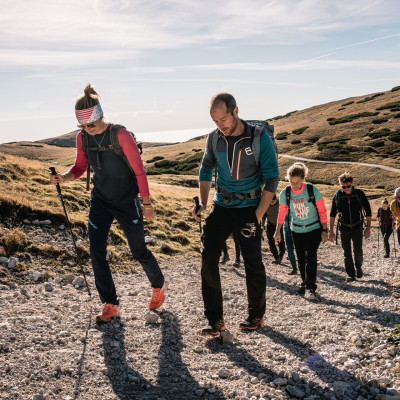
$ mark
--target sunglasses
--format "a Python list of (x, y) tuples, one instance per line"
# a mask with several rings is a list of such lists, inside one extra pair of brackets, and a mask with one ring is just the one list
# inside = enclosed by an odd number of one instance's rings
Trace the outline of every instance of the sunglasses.
[(345, 185), (347, 186), (342, 185), (342, 189), (348, 189), (352, 187), (352, 185)]
[(85, 124), (87, 125), (82, 124), (78, 124), (77, 127), (81, 128), (79, 129), (93, 128), (97, 125), (94, 123), (90, 123), (92, 124)]

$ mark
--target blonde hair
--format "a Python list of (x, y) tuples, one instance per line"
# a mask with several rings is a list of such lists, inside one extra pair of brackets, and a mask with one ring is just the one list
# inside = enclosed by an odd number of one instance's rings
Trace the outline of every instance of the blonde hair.
[(287, 173), (286, 178), (289, 180), (290, 177), (296, 177), (298, 176), (302, 178), (300, 179), (305, 179), (305, 178), (307, 175), (309, 170), (305, 164), (300, 162), (297, 162), (295, 163), (287, 169)]
[(84, 89), (84, 94), (80, 96), (76, 99), (75, 105), (75, 109), (78, 110), (82, 110), (90, 108), (98, 104), (100, 96), (99, 95), (94, 88), (90, 83), (87, 83)]

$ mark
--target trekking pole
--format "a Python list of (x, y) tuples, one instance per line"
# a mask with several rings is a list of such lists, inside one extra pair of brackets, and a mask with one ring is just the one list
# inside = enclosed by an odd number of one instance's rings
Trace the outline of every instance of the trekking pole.
[(379, 224), (377, 228), (378, 239), (377, 254), (377, 258), (379, 255), (379, 239), (380, 233)]
[[(91, 297), (91, 294), (89, 286), (86, 277), (85, 273), (83, 269), (81, 259), (77, 248), (75, 239), (71, 226), (67, 213), (65, 205), (61, 191), (60, 185), (57, 183), (56, 187), (59, 195), (66, 219), (68, 228), (70, 232), (72, 240), (75, 250), (79, 267), (82, 274), (84, 278), (85, 284), (87, 288), (89, 296)], [(49, 168), (50, 170), (52, 175), (57, 175), (57, 173), (54, 166)]]
[[(192, 198), (195, 202), (196, 210), (196, 215), (199, 209), (200, 209), (199, 198), (200, 197), (196, 196)], [(200, 235), (202, 233), (201, 224), (201, 220), (198, 222), (199, 224)]]
[(393, 231), (393, 237), (394, 245), (395, 259), (397, 258), (396, 249), (396, 243), (395, 236), (397, 236), (397, 232), (395, 231)]

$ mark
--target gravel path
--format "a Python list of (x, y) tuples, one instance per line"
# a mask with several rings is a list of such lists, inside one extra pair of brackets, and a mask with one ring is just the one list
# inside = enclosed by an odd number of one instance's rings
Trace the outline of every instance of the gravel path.
[[(271, 265), (272, 257), (265, 251), (264, 259), (268, 276), (266, 326), (255, 333), (246, 334), (238, 331), (238, 325), (246, 316), (246, 292), (243, 268), (235, 268), (229, 263), (221, 267), (224, 294), (225, 318), (228, 330), (233, 334), (233, 343), (224, 343), (219, 339), (204, 339), (197, 334), (205, 324), (200, 287), (200, 260), (195, 258), (171, 257), (171, 264), (162, 266), (170, 285), (165, 303), (158, 313), (149, 313), (147, 308), (150, 295), (150, 287), (143, 272), (135, 269), (131, 275), (116, 275), (116, 285), (121, 298), (122, 320), (97, 326), (92, 318), (100, 306), (94, 287), (92, 300), (80, 286), (79, 278), (70, 283), (74, 277), (65, 276), (54, 281), (34, 284), (1, 286), (0, 299), (2, 314), (0, 325), (0, 399), (61, 399), (65, 400), (158, 399), (385, 399), (400, 399), (400, 350), (387, 342), (395, 325), (400, 323), (398, 292), (390, 283), (398, 276), (400, 265), (393, 259), (376, 258), (376, 240), (369, 239), (365, 246), (365, 278), (350, 284), (346, 283), (341, 249), (329, 243), (320, 248), (318, 282), (321, 301), (317, 303), (308, 302), (295, 294), (300, 276), (288, 276), (289, 264), (286, 259), (283, 265)], [(93, 276), (88, 280), (93, 287)]]

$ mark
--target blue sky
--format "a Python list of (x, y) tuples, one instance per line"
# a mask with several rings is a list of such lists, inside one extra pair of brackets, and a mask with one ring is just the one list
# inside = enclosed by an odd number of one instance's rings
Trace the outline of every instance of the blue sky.
[(136, 133), (140, 140), (176, 141), (208, 132), (213, 126), (208, 111), (208, 103), (213, 94), (224, 91), (232, 93), (238, 102), (240, 117), (248, 119), (264, 119), (335, 100), (387, 90), (400, 84), (400, 2), (396, 0), (337, 0), (330, 2), (323, 0), (254, 0), (209, 1), (177, 0), (168, 1), (93, 0), (89, 1), (65, 0), (0, 0), (2, 12), (0, 16), (0, 142), (41, 139), (66, 133), (75, 129), (74, 100), (81, 93), (85, 83), (92, 82), (102, 97), (102, 106), (108, 120), (122, 124)]

